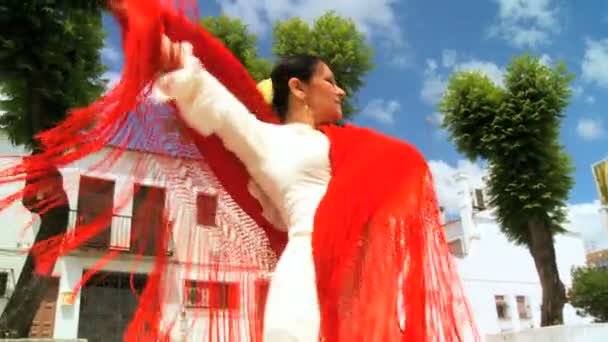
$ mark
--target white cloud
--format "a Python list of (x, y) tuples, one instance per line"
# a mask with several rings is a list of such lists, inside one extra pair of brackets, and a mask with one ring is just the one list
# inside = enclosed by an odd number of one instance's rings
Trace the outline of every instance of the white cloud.
[(423, 83), (420, 95), (423, 102), (432, 105), (436, 105), (443, 95), (448, 84), (448, 78), (450, 74), (456, 71), (477, 71), (491, 79), (497, 86), (504, 87), (503, 78), (505, 70), (494, 63), (473, 58), (468, 58), (464, 59), (456, 52), (452, 50), (444, 50), (442, 53), (441, 68), (436, 60), (432, 59), (427, 60), (427, 64), (424, 73)]
[(102, 48), (101, 53), (102, 58), (106, 60), (110, 63), (118, 63), (120, 60), (121, 56), (121, 52), (107, 40), (104, 43), (104, 48)]
[(575, 97), (579, 97), (583, 95), (584, 91), (583, 87), (580, 85), (574, 85), (572, 86), (571, 87), (572, 95)]
[(598, 200), (590, 203), (586, 203), (572, 204), (568, 206), (568, 222), (566, 222), (565, 227), (568, 230), (581, 233), (585, 241), (586, 246), (588, 250), (595, 250), (608, 248), (608, 216), (604, 215), (600, 212), (600, 204)]
[(444, 117), (443, 113), (435, 112), (426, 117), (426, 121), (429, 126), (434, 129), (432, 133), (433, 138), (437, 141), (445, 142), (449, 138), (449, 134), (448, 130), (440, 126), (443, 124)]
[(413, 65), (413, 58), (410, 54), (403, 52), (399, 52), (401, 53), (392, 53), (392, 57), (390, 59), (390, 64), (400, 69), (403, 69), (409, 67)]
[(427, 60), (427, 65), (424, 74), (424, 78), (420, 96), (422, 100), (426, 103), (431, 105), (435, 105), (441, 98), (447, 86), (447, 78), (438, 73), (438, 67), (436, 61), (431, 59), (432, 60)]
[(491, 62), (482, 61), (476, 60), (472, 60), (467, 62), (462, 63), (456, 66), (455, 71), (477, 71), (491, 79), (494, 83), (500, 87), (504, 87), (503, 77), (505, 70), (499, 67), (495, 64)]
[(456, 63), (458, 56), (457, 52), (453, 50), (447, 49), (442, 51), (442, 66), (445, 68), (449, 68), (453, 67)]
[(104, 79), (108, 81), (106, 88), (108, 90), (112, 89), (120, 79), (122, 73), (114, 71), (110, 71), (103, 74), (102, 79)]
[(594, 104), (596, 100), (594, 96), (592, 95), (587, 95), (585, 91), (584, 87), (579, 84), (571, 86), (571, 90), (573, 98), (580, 99), (585, 103), (588, 104)]
[[(252, 31), (258, 34), (267, 33), (274, 21), (288, 19), (297, 16), (310, 23), (316, 18), (333, 9), (338, 15), (352, 19), (360, 30), (370, 39), (380, 39), (388, 42), (394, 50), (398, 50), (405, 47), (403, 36), (395, 8), (396, 0), (302, 0), (298, 1), (282, 0), (218, 0), (221, 10), (231, 16), (240, 17), (249, 27)], [(396, 62), (403, 62), (399, 58)]]
[(428, 116), (427, 117), (427, 122), (433, 125), (440, 126), (443, 122), (444, 115), (441, 113), (435, 112)]
[(578, 123), (576, 130), (578, 135), (583, 139), (587, 141), (591, 141), (603, 138), (607, 134), (603, 126), (603, 122), (599, 119), (591, 118), (581, 118)]
[(552, 66), (553, 62), (552, 58), (548, 55), (547, 54), (543, 54), (540, 58), (539, 63), (546, 66)]
[(363, 112), (366, 116), (370, 117), (383, 124), (390, 125), (395, 122), (395, 116), (399, 111), (401, 107), (400, 103), (394, 100), (374, 99), (368, 103)]
[(498, 5), (498, 22), (490, 28), (490, 35), (500, 37), (516, 47), (522, 48), (527, 47), (534, 47), (544, 43), (548, 43), (552, 34), (556, 33), (559, 29), (558, 20), (558, 10), (555, 6), (553, 0), (495, 0)]
[(581, 67), (582, 71), (582, 78), (586, 81), (596, 84), (601, 87), (608, 88), (608, 39), (602, 40), (588, 40), (586, 43), (586, 49)]
[(447, 214), (457, 214), (461, 200), (461, 194), (459, 194), (459, 189), (453, 177), (458, 173), (465, 173), (469, 178), (470, 186), (475, 188), (482, 187), (484, 183), (483, 178), (486, 174), (486, 170), (480, 164), (465, 160), (459, 160), (456, 166), (452, 166), (445, 162), (440, 160), (430, 160), (429, 164), (434, 180), (436, 194), (440, 205), (443, 206)]

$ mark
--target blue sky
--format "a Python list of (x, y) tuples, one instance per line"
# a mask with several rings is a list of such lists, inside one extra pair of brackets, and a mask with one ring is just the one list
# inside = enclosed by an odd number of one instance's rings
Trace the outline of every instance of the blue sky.
[[(358, 93), (357, 100), (362, 110), (355, 120), (357, 124), (370, 127), (410, 142), (419, 148), (431, 163), (438, 185), (439, 198), (450, 206), (456, 202), (450, 176), (458, 170), (467, 172), (478, 183), (483, 172), (482, 164), (469, 162), (456, 152), (437, 125), (440, 116), (436, 112), (435, 103), (440, 98), (448, 77), (454, 70), (471, 69), (481, 70), (498, 83), (505, 67), (513, 57), (528, 52), (536, 54), (549, 64), (562, 60), (576, 77), (572, 84), (573, 96), (563, 124), (561, 139), (576, 165), (575, 184), (570, 196), (571, 214), (577, 226), (593, 226), (587, 234), (595, 242), (608, 245), (608, 232), (599, 227), (597, 195), (589, 165), (608, 156), (608, 117), (606, 113), (608, 82), (608, 1), (573, 1), (542, 0), (427, 1), (398, 0), (210, 0), (198, 3), (201, 15), (216, 15), (223, 11), (245, 21), (260, 38), (260, 48), (263, 55), (269, 54), (272, 21), (297, 16), (309, 21), (329, 10), (354, 19), (376, 51), (374, 59), (376, 67), (366, 79), (366, 86)], [(104, 22), (109, 34), (103, 57), (110, 69), (109, 78), (115, 79), (120, 71), (119, 34), (112, 18), (105, 18)]]

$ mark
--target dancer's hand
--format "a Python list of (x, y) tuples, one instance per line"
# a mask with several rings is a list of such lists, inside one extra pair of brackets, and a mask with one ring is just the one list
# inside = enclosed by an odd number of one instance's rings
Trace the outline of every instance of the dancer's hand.
[(164, 73), (170, 72), (179, 69), (183, 68), (185, 64), (185, 52), (183, 44), (179, 43), (175, 43), (170, 40), (167, 36), (163, 35), (161, 45), (161, 64)]

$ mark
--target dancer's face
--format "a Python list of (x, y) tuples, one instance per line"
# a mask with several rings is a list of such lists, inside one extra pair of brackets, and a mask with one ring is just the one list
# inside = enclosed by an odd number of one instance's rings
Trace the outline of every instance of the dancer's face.
[(338, 86), (332, 70), (323, 62), (319, 62), (316, 67), (313, 75), (309, 81), (301, 85), (301, 99), (308, 107), (311, 113), (314, 117), (314, 121), (317, 125), (336, 122), (342, 119), (342, 100), (345, 95), (345, 91)]

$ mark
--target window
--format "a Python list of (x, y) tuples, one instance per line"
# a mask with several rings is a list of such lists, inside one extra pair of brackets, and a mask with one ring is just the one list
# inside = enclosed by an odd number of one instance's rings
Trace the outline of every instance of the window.
[(238, 283), (207, 281), (201, 281), (185, 280), (185, 306), (193, 308), (218, 309), (227, 310), (238, 310), (240, 303), (240, 296)]
[(164, 188), (152, 186), (144, 185), (136, 183), (134, 186), (134, 193), (131, 224), (130, 229), (130, 251), (138, 254), (151, 256), (158, 254), (156, 241), (157, 237), (165, 234), (164, 217), (166, 197), (166, 192)]
[(485, 195), (483, 189), (475, 189), (473, 195), (473, 208), (481, 211), (487, 209), (485, 201)]
[(519, 318), (525, 320), (527, 320), (531, 318), (527, 297), (525, 296), (516, 296), (516, 300), (517, 304)]
[(495, 302), (498, 318), (502, 320), (505, 320), (509, 319), (508, 314), (508, 307), (504, 295), (496, 295), (495, 298)]
[(95, 248), (109, 248), (111, 239), (111, 216), (114, 204), (114, 189), (115, 185), (114, 181), (91, 177), (81, 176), (79, 188), (77, 214), (77, 222), (78, 226), (90, 224), (101, 218), (104, 218), (103, 224), (105, 227), (97, 235), (86, 241), (85, 246)]
[(207, 226), (216, 226), (217, 199), (217, 195), (213, 194), (199, 193), (197, 197), (197, 224)]
[(448, 247), (452, 255), (455, 257), (463, 258), (464, 256), (464, 250), (461, 239), (457, 239), (448, 243)]
[(8, 272), (0, 272), (0, 297), (5, 297), (8, 293), (8, 282), (9, 276)]

